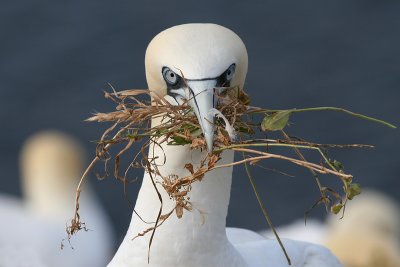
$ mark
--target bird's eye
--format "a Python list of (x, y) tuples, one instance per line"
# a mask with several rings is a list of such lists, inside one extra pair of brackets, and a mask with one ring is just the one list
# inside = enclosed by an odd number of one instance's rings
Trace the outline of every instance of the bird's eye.
[(163, 76), (165, 80), (168, 84), (173, 85), (177, 84), (178, 80), (178, 75), (171, 70), (167, 67), (164, 67), (162, 71)]
[(226, 80), (229, 81), (231, 80), (235, 72), (236, 66), (236, 64), (232, 64), (226, 71)]

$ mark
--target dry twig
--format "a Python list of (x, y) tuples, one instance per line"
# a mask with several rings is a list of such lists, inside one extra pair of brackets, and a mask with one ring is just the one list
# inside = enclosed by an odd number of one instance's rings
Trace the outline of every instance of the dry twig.
[[(179, 177), (175, 175), (165, 175), (160, 173), (153, 159), (147, 157), (146, 149), (151, 142), (158, 146), (164, 143), (171, 145), (190, 145), (191, 149), (206, 150), (206, 145), (199, 124), (190, 107), (185, 102), (181, 105), (172, 105), (164, 99), (151, 94), (149, 90), (128, 90), (116, 92), (113, 87), (111, 93), (105, 92), (105, 97), (116, 103), (116, 110), (112, 112), (95, 114), (86, 121), (95, 122), (113, 122), (113, 125), (106, 130), (97, 144), (96, 156), (85, 171), (81, 178), (76, 192), (74, 217), (67, 229), (68, 239), (85, 227), (79, 213), (79, 199), (81, 192), (82, 182), (97, 162), (104, 161), (106, 173), (109, 160), (114, 158), (114, 175), (116, 179), (124, 183), (124, 193), (127, 182), (127, 173), (130, 167), (141, 167), (149, 173), (160, 200), (160, 208), (158, 216), (149, 228), (138, 234), (135, 238), (151, 232), (149, 251), (156, 229), (162, 225), (174, 212), (179, 219), (183, 216), (185, 211), (192, 211), (193, 207), (188, 196), (194, 182), (200, 182), (206, 173), (215, 169), (244, 164), (250, 181), (254, 181), (248, 170), (247, 163), (254, 166), (260, 161), (272, 158), (283, 160), (309, 169), (315, 178), (322, 196), (317, 203), (324, 203), (332, 212), (337, 213), (344, 207), (348, 200), (360, 193), (359, 185), (352, 183), (352, 175), (345, 173), (343, 167), (340, 162), (327, 158), (325, 151), (329, 148), (359, 148), (372, 146), (357, 144), (344, 145), (320, 144), (290, 138), (283, 130), (287, 126), (291, 113), (313, 110), (332, 110), (341, 111), (357, 117), (393, 126), (385, 122), (345, 110), (331, 107), (321, 108), (277, 110), (268, 110), (249, 106), (249, 98), (243, 91), (236, 88), (222, 88), (223, 93), (219, 94), (218, 117), (215, 122), (215, 132), (214, 153), (206, 155), (199, 166), (195, 168), (190, 162), (182, 163), (182, 168), (186, 168), (191, 174), (185, 177)], [(343, 195), (332, 189), (322, 186), (316, 174), (333, 174), (343, 182)], [(144, 143), (125, 171), (123, 176), (120, 175), (120, 158), (137, 143), (147, 138), (151, 140)], [(175, 202), (175, 208), (166, 214), (161, 214), (163, 201), (156, 185), (155, 177), (162, 177), (162, 187)], [(239, 160), (228, 164), (219, 165), (220, 155), (225, 150), (231, 150), (241, 152), (244, 156), (243, 160)], [(284, 155), (271, 153), (266, 149), (277, 146), (295, 150), (300, 159), (292, 158)], [(281, 131), (282, 139), (254, 139), (254, 134), (262, 131)], [(315, 150), (321, 157), (321, 163), (308, 162), (301, 153), (302, 149)], [(110, 155), (110, 148), (117, 144), (126, 144), (115, 156)], [(151, 128), (149, 122), (153, 118), (161, 118), (162, 124)], [(239, 141), (230, 139), (233, 129), (243, 137)], [(257, 121), (253, 114), (264, 114), (262, 120)], [(152, 96), (152, 100), (142, 100), (143, 96)], [(334, 196), (335, 202), (331, 201), (328, 195)]]

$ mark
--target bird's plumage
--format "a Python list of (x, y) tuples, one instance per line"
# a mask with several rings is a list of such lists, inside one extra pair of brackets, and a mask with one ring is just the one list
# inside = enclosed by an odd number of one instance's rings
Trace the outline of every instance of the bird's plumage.
[[(193, 267), (216, 266), (220, 267), (265, 266), (281, 267), (288, 266), (276, 240), (267, 240), (248, 230), (228, 230), (227, 236), (226, 221), (232, 178), (232, 166), (207, 172), (200, 182), (193, 183), (192, 188), (188, 195), (194, 209), (190, 212), (185, 211), (181, 220), (172, 214), (155, 232), (151, 248), (149, 265), (147, 258), (149, 247), (150, 234), (133, 239), (139, 233), (153, 226), (161, 204), (148, 173), (144, 174), (143, 182), (136, 203), (135, 210), (146, 222), (141, 221), (134, 212), (126, 237), (108, 267), (150, 266), (165, 267)], [(150, 43), (146, 53), (146, 75), (150, 91), (159, 97), (186, 98), (194, 110), (199, 121), (208, 145), (208, 151), (211, 152), (214, 133), (212, 124), (214, 115), (209, 116), (210, 109), (215, 107), (213, 103), (213, 87), (227, 85), (233, 87), (243, 88), (247, 67), (247, 51), (241, 39), (230, 30), (216, 24), (186, 24), (173, 27), (158, 34)], [(151, 144), (149, 148), (149, 158), (156, 158), (155, 162), (162, 176), (175, 175), (182, 177), (191, 174), (184, 167), (187, 162), (197, 168), (207, 152), (196, 150), (190, 150), (189, 146), (171, 146), (164, 143), (160, 145)], [(324, 266), (331, 267), (342, 266), (327, 249), (315, 245), (287, 240), (286, 245), (295, 266)], [(162, 187), (159, 182), (157, 186), (163, 198), (162, 209), (163, 215), (169, 212), (176, 206)], [(218, 164), (231, 163), (234, 159), (233, 151), (224, 151)], [(161, 123), (161, 118), (152, 118), (152, 128)], [(190, 85), (203, 80), (215, 82)], [(178, 83), (175, 79), (187, 79), (188, 82)], [(156, 175), (155, 182), (162, 181), (162, 177)], [(166, 78), (165, 73), (173, 76)]]
[[(304, 225), (304, 220), (300, 220), (288, 225), (278, 227), (277, 231), (281, 237), (311, 242), (327, 246), (342, 261), (345, 266), (352, 267), (370, 267), (374, 266), (385, 267), (400, 267), (400, 235), (399, 231), (400, 227), (400, 209), (396, 202), (380, 192), (372, 190), (363, 190), (362, 194), (351, 201), (347, 204), (344, 217), (341, 220), (338, 215), (330, 215), (325, 223), (310, 219)], [(260, 233), (267, 237), (272, 237), (273, 233), (270, 230)]]
[[(70, 136), (57, 132), (51, 131), (49, 132), (42, 132), (30, 138), (24, 145), (21, 155), (21, 169), (24, 198), (22, 199), (4, 194), (0, 195), (0, 266), (4, 267), (23, 266), (57, 266), (61, 267), (84, 266), (104, 266), (109, 260), (112, 253), (114, 240), (111, 226), (109, 220), (89, 186), (85, 186), (80, 202), (82, 215), (90, 230), (73, 238), (70, 245), (67, 239), (63, 241), (64, 249), (61, 249), (61, 241), (66, 238), (65, 227), (73, 214), (75, 189), (82, 171), (84, 163), (83, 149)], [(24, 265), (28, 258), (31, 265)], [(19, 252), (19, 257), (14, 256)], [(1, 255), (9, 255), (3, 258)]]
[[(148, 86), (153, 92), (161, 89), (165, 89), (166, 85), (161, 74), (162, 67), (166, 66), (178, 73), (182, 72), (186, 79), (200, 79), (213, 78), (217, 77), (225, 71), (232, 63), (236, 63), (237, 67), (232, 83), (242, 88), (244, 83), (247, 72), (248, 58), (246, 48), (240, 37), (230, 30), (219, 25), (213, 24), (202, 24), (186, 24), (173, 27), (163, 31), (153, 38), (146, 51), (145, 59), (146, 75)], [(165, 92), (160, 94), (165, 95)]]

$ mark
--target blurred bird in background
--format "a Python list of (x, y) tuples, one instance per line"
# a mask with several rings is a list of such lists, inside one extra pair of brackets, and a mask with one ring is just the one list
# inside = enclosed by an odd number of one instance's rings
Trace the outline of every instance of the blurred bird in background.
[[(54, 131), (46, 131), (37, 134), (27, 140), (22, 149), (20, 159), (21, 179), (23, 198), (19, 199), (5, 194), (0, 194), (0, 266), (66, 266), (104, 266), (109, 260), (113, 252), (114, 236), (109, 219), (100, 205), (89, 185), (84, 186), (85, 193), (80, 200), (81, 207), (85, 220), (91, 227), (85, 232), (70, 241), (62, 239), (66, 238), (65, 225), (73, 214), (74, 206), (75, 190), (85, 164), (85, 153), (81, 146), (71, 137), (63, 133)], [(63, 249), (59, 248), (62, 241)]]
[[(306, 226), (303, 220), (297, 221), (289, 225), (277, 228), (280, 237), (311, 242), (327, 246), (341, 261), (347, 267), (400, 267), (400, 207), (395, 201), (383, 193), (370, 189), (365, 191), (347, 204), (344, 217), (340, 220), (340, 215), (329, 215), (325, 223), (312, 219), (307, 220)], [(261, 233), (268, 237), (273, 237), (272, 231), (265, 231)]]

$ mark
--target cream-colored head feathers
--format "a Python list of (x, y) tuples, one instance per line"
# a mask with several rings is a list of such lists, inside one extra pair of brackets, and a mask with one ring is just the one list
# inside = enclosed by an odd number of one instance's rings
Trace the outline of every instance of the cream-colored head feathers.
[(184, 24), (167, 29), (157, 35), (150, 43), (147, 49), (145, 60), (147, 82), (150, 90), (159, 97), (164, 97), (173, 104), (180, 104), (186, 100), (197, 116), (207, 144), (208, 153), (213, 150), (215, 109), (217, 105), (216, 90), (226, 87), (236, 87), (243, 88), (245, 77), (247, 72), (248, 58), (245, 46), (241, 39), (232, 31), (224, 27), (213, 24)]
[(242, 89), (247, 72), (248, 60), (246, 47), (241, 39), (232, 31), (222, 26), (214, 24), (183, 24), (165, 30), (155, 36), (148, 46), (145, 58), (146, 75), (149, 88), (160, 96), (165, 96), (167, 86), (163, 78), (162, 71), (162, 67), (168, 67), (178, 74), (182, 73), (186, 79), (199, 79), (214, 78), (220, 76), (231, 64), (236, 63), (236, 71), (230, 86), (238, 86)]

